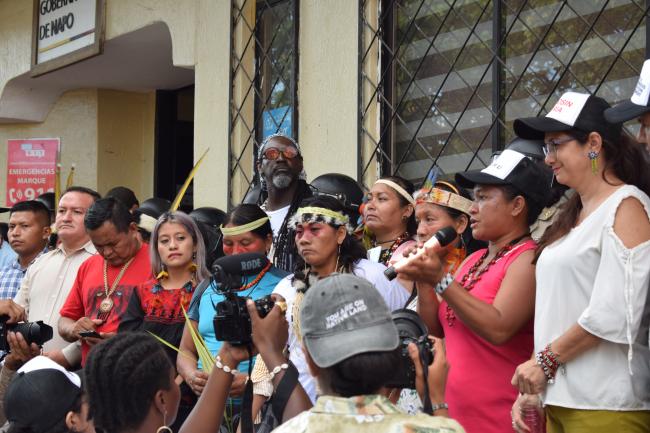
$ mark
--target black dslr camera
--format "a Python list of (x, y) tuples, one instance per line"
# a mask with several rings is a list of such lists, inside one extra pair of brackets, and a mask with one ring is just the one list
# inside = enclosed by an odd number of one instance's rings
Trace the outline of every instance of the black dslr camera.
[(418, 314), (414, 311), (406, 309), (394, 310), (392, 314), (393, 321), (397, 328), (400, 341), (398, 349), (401, 360), (401, 365), (398, 369), (394, 377), (390, 379), (386, 386), (392, 388), (415, 389), (415, 367), (408, 353), (408, 343), (414, 343), (418, 348), (423, 369), (427, 369), (429, 365), (433, 362), (434, 356), (432, 351), (433, 345), (428, 336), (428, 329)]
[(28, 344), (35, 343), (39, 346), (52, 339), (53, 335), (53, 328), (41, 321), (31, 322), (24, 322), (13, 324), (7, 324), (8, 316), (4, 315), (0, 317), (0, 351), (9, 352), (10, 348), (7, 339), (7, 333), (10, 332), (20, 333)]
[[(245, 283), (244, 277), (258, 274), (270, 263), (264, 255), (256, 253), (243, 254), (223, 257), (215, 261), (212, 267), (212, 274), (214, 279), (219, 285), (219, 291), (226, 299), (216, 304), (215, 308), (216, 312), (213, 321), (215, 336), (218, 341), (226, 341), (234, 345), (243, 345), (252, 343), (251, 335), (252, 331), (250, 318), (245, 301), (250, 297), (238, 296), (237, 293)], [(275, 305), (273, 300), (269, 295), (255, 301), (256, 308), (260, 317), (265, 317)]]

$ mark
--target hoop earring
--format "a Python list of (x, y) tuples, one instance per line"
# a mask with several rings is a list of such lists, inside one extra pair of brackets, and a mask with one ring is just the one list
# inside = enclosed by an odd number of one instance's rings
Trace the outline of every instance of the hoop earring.
[(163, 425), (156, 430), (156, 433), (173, 433), (172, 429), (168, 426), (166, 424), (166, 416), (167, 412), (166, 409), (163, 415)]
[(598, 153), (594, 151), (589, 151), (588, 156), (591, 162), (591, 170), (594, 175), (597, 174), (598, 170), (597, 161)]

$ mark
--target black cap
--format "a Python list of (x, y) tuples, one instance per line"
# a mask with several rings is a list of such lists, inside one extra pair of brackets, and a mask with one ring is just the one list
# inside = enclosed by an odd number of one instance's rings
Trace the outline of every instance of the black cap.
[(604, 114), (607, 121), (611, 123), (619, 123), (634, 119), (650, 111), (650, 60), (646, 60), (643, 65), (634, 93), (629, 100), (621, 103), (614, 107), (606, 109)]
[(462, 187), (471, 188), (478, 184), (483, 185), (511, 185), (521, 192), (526, 197), (542, 207), (546, 204), (550, 190), (550, 179), (547, 172), (536, 163), (521, 153), (506, 148), (486, 169), (460, 173), (456, 174), (455, 179)]
[(19, 369), (7, 389), (4, 399), (4, 408), (7, 419), (11, 424), (36, 433), (47, 433), (58, 423), (65, 419), (68, 412), (74, 409), (76, 403), (82, 394), (80, 377), (74, 373), (69, 372), (44, 355), (32, 359)]
[(545, 117), (534, 117), (515, 119), (513, 126), (516, 135), (525, 139), (542, 140), (546, 132), (559, 132), (571, 129), (576, 129), (586, 133), (597, 132), (605, 139), (615, 144), (619, 139), (622, 127), (621, 123), (609, 123), (605, 120), (604, 111), (611, 107), (604, 99), (593, 95), (573, 92), (565, 92)]

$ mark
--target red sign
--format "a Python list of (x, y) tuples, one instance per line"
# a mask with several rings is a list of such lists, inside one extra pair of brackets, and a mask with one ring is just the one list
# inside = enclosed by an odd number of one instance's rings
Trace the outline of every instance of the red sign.
[(8, 140), (8, 145), (6, 197), (6, 205), (10, 207), (19, 202), (33, 199), (46, 192), (53, 192), (55, 187), (55, 173), (60, 143), (59, 139), (21, 139), (17, 140)]

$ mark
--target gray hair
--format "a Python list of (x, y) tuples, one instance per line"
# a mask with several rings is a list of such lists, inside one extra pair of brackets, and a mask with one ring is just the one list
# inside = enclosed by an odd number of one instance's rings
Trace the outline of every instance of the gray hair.
[(197, 266), (196, 275), (199, 282), (205, 279), (210, 278), (210, 274), (206, 266), (206, 252), (204, 242), (201, 233), (193, 219), (182, 211), (176, 211), (163, 213), (157, 221), (151, 235), (150, 246), (150, 254), (151, 266), (154, 276), (159, 274), (163, 269), (163, 264), (157, 249), (158, 237), (159, 230), (164, 223), (170, 222), (177, 223), (183, 226), (191, 236), (196, 247), (196, 257), (195, 262)]

